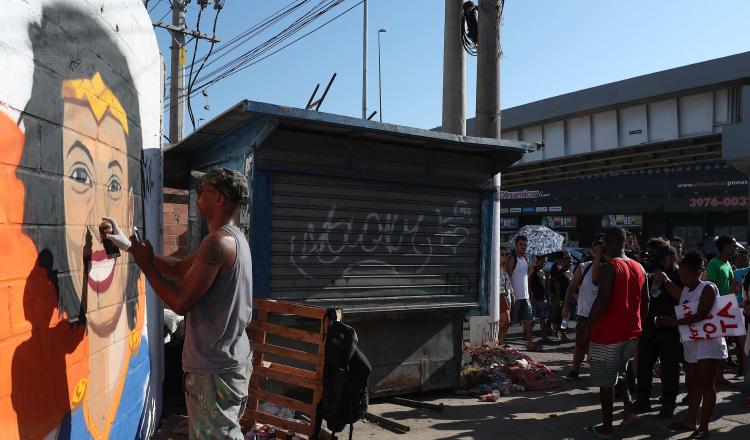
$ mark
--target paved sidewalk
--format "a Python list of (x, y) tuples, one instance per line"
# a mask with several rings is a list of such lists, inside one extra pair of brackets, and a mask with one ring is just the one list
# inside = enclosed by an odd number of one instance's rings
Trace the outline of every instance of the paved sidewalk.
[[(413, 399), (445, 404), (445, 409), (441, 412), (410, 408), (375, 400), (370, 404), (370, 412), (410, 426), (411, 430), (405, 434), (396, 434), (371, 423), (360, 421), (355, 426), (354, 439), (403, 440), (473, 439), (482, 440), (511, 439), (558, 440), (562, 439), (595, 440), (584, 428), (601, 422), (597, 389), (589, 387), (588, 369), (585, 365), (580, 379), (575, 382), (563, 381), (559, 388), (547, 391), (514, 393), (494, 403), (479, 401), (473, 397), (457, 395), (448, 390), (439, 392), (408, 396)], [(750, 440), (750, 411), (745, 405), (739, 391), (722, 389), (719, 394), (711, 428), (711, 439), (727, 439)], [(653, 412), (640, 417), (638, 424), (618, 437), (625, 439), (688, 439), (691, 433), (677, 435), (669, 432), (665, 427), (671, 422), (658, 419), (660, 384), (655, 378)], [(544, 363), (560, 376), (568, 371), (573, 348), (572, 343), (546, 347), (543, 353), (531, 353), (531, 357)], [(186, 440), (185, 417), (174, 416), (164, 423), (154, 439)], [(508, 342), (519, 350), (524, 348), (519, 327), (513, 327)], [(615, 419), (618, 424), (622, 416), (622, 403), (615, 403)], [(683, 406), (678, 408), (672, 421), (681, 420), (687, 408)], [(338, 438), (348, 439), (347, 428)], [(684, 384), (680, 389), (684, 396)]]
[[(371, 403), (370, 412), (411, 426), (411, 432), (401, 435), (393, 433), (371, 423), (360, 422), (355, 425), (354, 439), (484, 439), (488, 440), (514, 438), (595, 440), (594, 436), (585, 431), (584, 427), (601, 422), (597, 389), (589, 388), (589, 370), (585, 365), (580, 380), (573, 382), (563, 381), (559, 388), (542, 392), (530, 392), (514, 393), (494, 403), (481, 402), (472, 397), (456, 395), (450, 392), (428, 393), (408, 397), (435, 403), (445, 403), (445, 409), (441, 412), (409, 408), (376, 400)], [(737, 390), (722, 389), (719, 394), (713, 422), (710, 426), (712, 431), (711, 439), (750, 439), (750, 412)], [(680, 434), (670, 433), (665, 427), (671, 422), (658, 419), (660, 384), (655, 378), (653, 406), (654, 412), (640, 416), (639, 423), (618, 437), (629, 439), (689, 439), (690, 433)], [(546, 347), (543, 353), (531, 353), (530, 357), (544, 363), (560, 375), (568, 371), (573, 345), (568, 344)], [(510, 343), (517, 349), (523, 348), (519, 326), (511, 329)], [(678, 408), (672, 421), (680, 421), (688, 408), (683, 406)], [(622, 416), (622, 403), (615, 404), (615, 420), (618, 424)], [(339, 436), (348, 439), (348, 430)], [(681, 384), (681, 393), (686, 391)]]

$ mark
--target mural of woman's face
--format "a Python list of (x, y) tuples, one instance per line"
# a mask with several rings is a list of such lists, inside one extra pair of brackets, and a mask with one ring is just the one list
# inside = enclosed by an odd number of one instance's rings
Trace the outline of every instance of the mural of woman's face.
[(111, 331), (117, 322), (126, 298), (128, 254), (124, 253), (116, 259), (108, 259), (98, 234), (98, 225), (103, 217), (110, 217), (116, 220), (126, 234), (131, 234), (133, 221), (133, 201), (132, 190), (128, 183), (128, 162), (125, 130), (121, 122), (108, 113), (104, 113), (99, 121), (86, 100), (64, 99), (64, 123), (62, 149), (64, 184), (63, 182), (66, 246), (67, 258), (72, 275), (74, 287), (80, 298), (86, 301), (85, 307), (88, 312), (88, 324), (99, 333)]

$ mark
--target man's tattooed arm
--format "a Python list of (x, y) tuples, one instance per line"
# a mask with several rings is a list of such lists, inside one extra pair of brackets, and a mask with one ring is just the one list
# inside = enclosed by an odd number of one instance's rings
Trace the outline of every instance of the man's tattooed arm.
[(221, 238), (213, 235), (211, 235), (201, 244), (197, 256), (199, 260), (208, 265), (213, 266), (218, 266), (222, 265), (224, 258), (224, 253), (220, 241)]

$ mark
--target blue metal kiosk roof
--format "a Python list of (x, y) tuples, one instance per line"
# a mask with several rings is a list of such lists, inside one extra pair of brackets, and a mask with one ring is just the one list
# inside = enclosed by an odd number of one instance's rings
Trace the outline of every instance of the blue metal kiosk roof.
[(168, 185), (182, 186), (186, 183), (179, 175), (187, 175), (189, 170), (175, 168), (184, 166), (184, 160), (175, 160), (177, 155), (183, 158), (212, 145), (246, 125), (265, 119), (271, 124), (270, 131), (283, 130), (319, 134), (387, 144), (400, 144), (412, 147), (419, 147), (484, 156), (493, 159), (498, 172), (520, 159), (524, 153), (536, 147), (533, 144), (517, 141), (466, 136), (373, 121), (321, 112), (252, 101), (243, 100), (220, 115), (203, 125), (179, 143), (165, 149), (165, 177)]

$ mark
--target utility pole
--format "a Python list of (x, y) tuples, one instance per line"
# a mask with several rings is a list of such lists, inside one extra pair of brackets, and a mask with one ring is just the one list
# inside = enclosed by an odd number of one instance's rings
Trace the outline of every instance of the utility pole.
[[(476, 112), (476, 136), (491, 138), (500, 138), (501, 129), (500, 108), (500, 29), (504, 0), (479, 0), (478, 9), (478, 34)], [(499, 173), (493, 177), (493, 213), (492, 222), (490, 286), (491, 319), (495, 319), (494, 314), (499, 311), (499, 306), (492, 307), (493, 299), (497, 302), (496, 296), (499, 291), (500, 262), (501, 232), (500, 210), (501, 206), (501, 174)]]
[(461, 28), (461, 22), (463, 14), (463, 0), (445, 0), (444, 49), (443, 88), (442, 131), (462, 135), (466, 135), (465, 104), (465, 79), (466, 75), (465, 64), (465, 51), (462, 43)]
[(479, 0), (478, 8), (479, 16), (477, 67), (476, 114), (476, 135), (481, 137), (494, 138), (500, 138), (501, 131), (500, 110), (500, 27), (504, 0)]
[[(192, 31), (186, 27), (185, 18), (187, 5), (191, 0), (172, 0), (172, 23), (154, 22), (152, 26), (168, 30), (172, 38), (171, 47), (170, 79), (169, 128), (169, 143), (176, 144), (183, 136), (184, 105), (186, 96), (185, 83), (186, 46), (185, 36), (188, 35), (195, 39), (201, 39), (216, 43), (220, 42), (215, 36)], [(213, 5), (217, 12), (223, 7), (223, 0), (216, 0)], [(205, 8), (208, 3), (200, 0), (200, 7)]]
[[(177, 31), (171, 32), (172, 37), (171, 54), (170, 107), (169, 122), (169, 139), (172, 144), (176, 144), (183, 137), (184, 107), (184, 83), (186, 55), (185, 40), (185, 34)], [(186, 0), (173, 0), (172, 7), (172, 25), (179, 29), (185, 29)]]
[(363, 3), (364, 7), (363, 20), (363, 75), (362, 98), (362, 118), (367, 120), (367, 63), (368, 29), (368, 1), (364, 0)]

